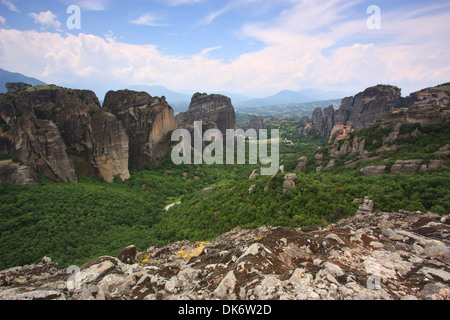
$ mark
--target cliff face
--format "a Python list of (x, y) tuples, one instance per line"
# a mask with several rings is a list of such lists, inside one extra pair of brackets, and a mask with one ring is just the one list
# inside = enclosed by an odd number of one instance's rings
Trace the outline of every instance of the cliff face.
[(151, 246), (141, 253), (134, 246), (130, 246), (118, 253), (117, 258), (104, 256), (89, 261), (79, 268), (70, 269), (75, 274), (70, 274), (69, 270), (44, 258), (39, 264), (13, 268), (0, 272), (0, 299), (21, 300), (122, 300), (168, 300), (172, 299), (195, 300), (267, 300), (271, 299), (292, 300), (325, 299), (340, 300), (441, 300), (450, 298), (450, 244), (448, 238), (450, 227), (450, 217), (436, 214), (416, 212), (371, 213), (371, 199), (365, 199), (356, 216), (342, 221), (325, 229), (310, 227), (301, 228), (263, 227), (256, 229), (236, 229), (220, 236), (210, 242), (178, 242), (163, 246)]
[(391, 86), (378, 85), (378, 86), (368, 88), (363, 92), (358, 94), (354, 97), (350, 97), (343, 99), (340, 108), (336, 111), (335, 118), (335, 125), (350, 125), (355, 129), (359, 129), (368, 127), (374, 124), (378, 120), (382, 119), (391, 111), (400, 106), (401, 102), (401, 92), (399, 88)]
[(181, 128), (184, 128), (192, 132), (193, 130), (194, 121), (201, 121), (204, 123), (203, 130), (205, 131), (208, 129), (215, 128), (220, 130), (222, 134), (226, 134), (226, 129), (236, 129), (236, 118), (235, 111), (230, 98), (222, 95), (214, 94), (210, 95), (197, 93), (192, 97), (190, 106), (188, 111), (184, 113), (180, 113), (177, 117), (178, 123)]
[(0, 164), (0, 183), (6, 182), (22, 184), (30, 185), (31, 184), (38, 184), (38, 179), (36, 171), (30, 167), (25, 165), (21, 165), (14, 163), (10, 161), (2, 161)]
[(136, 169), (142, 169), (146, 163), (157, 163), (158, 159), (164, 157), (171, 148), (171, 134), (178, 126), (173, 110), (164, 98), (153, 97), (144, 92), (139, 92), (125, 90), (121, 91), (111, 91), (107, 93), (103, 106), (104, 109), (109, 110), (115, 115), (122, 125), (126, 132), (129, 138), (129, 162), (130, 166)]
[(316, 108), (313, 112), (311, 119), (312, 123), (312, 127), (318, 131), (321, 137), (325, 137), (329, 136), (333, 128), (335, 121), (334, 119), (335, 113), (333, 106), (329, 106), (323, 110), (323, 112), (321, 108)]
[(311, 117), (308, 121), (300, 121), (306, 125), (300, 132), (305, 134), (314, 129), (323, 137), (329, 137), (332, 141), (340, 135), (345, 136), (351, 131), (358, 130), (372, 126), (377, 122), (385, 126), (395, 125), (401, 123), (420, 123), (421, 125), (436, 124), (450, 117), (450, 111), (442, 108), (448, 108), (450, 105), (450, 84), (444, 84), (439, 86), (412, 93), (404, 99), (400, 96), (401, 92), (398, 87), (386, 85), (379, 85), (368, 88), (353, 97), (348, 97), (343, 99), (339, 109), (335, 111), (332, 106), (323, 110), (319, 108), (315, 109)]
[(1, 147), (2, 153), (17, 157), (22, 162), (54, 180), (61, 181), (76, 181), (76, 173), (90, 174), (102, 178), (107, 181), (112, 182), (114, 176), (118, 175), (123, 179), (129, 179), (128, 164), (128, 137), (117, 119), (112, 115), (101, 110), (98, 99), (93, 92), (85, 90), (74, 90), (50, 86), (39, 86), (35, 87), (27, 87), (0, 97), (0, 116), (9, 130), (2, 132)]

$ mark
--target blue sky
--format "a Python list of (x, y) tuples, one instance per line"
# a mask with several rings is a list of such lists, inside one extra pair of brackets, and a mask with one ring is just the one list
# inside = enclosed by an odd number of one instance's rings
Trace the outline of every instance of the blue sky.
[[(384, 83), (396, 85), (403, 89), (404, 94), (426, 87), (450, 81), (450, 2), (439, 0), (432, 1), (288, 0), (133, 0), (125, 1), (103, 0), (51, 0), (41, 1), (19, 0), (0, 0), (0, 67), (51, 83), (94, 90), (101, 95), (108, 89), (118, 89), (134, 85), (161, 85), (170, 89), (187, 93), (227, 91), (256, 97), (267, 96), (285, 89), (298, 90), (309, 88), (357, 92), (369, 86)], [(68, 30), (66, 22), (70, 15), (65, 12), (71, 4), (81, 8), (81, 29)], [(381, 29), (369, 29), (366, 22), (371, 17), (366, 8), (375, 4), (381, 11)]]

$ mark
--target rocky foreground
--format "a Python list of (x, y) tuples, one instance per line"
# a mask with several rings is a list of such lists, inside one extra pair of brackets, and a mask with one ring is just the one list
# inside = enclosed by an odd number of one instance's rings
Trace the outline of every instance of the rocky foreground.
[(450, 299), (450, 217), (429, 213), (402, 212), (360, 214), (324, 229), (308, 227), (303, 229), (263, 227), (256, 229), (237, 229), (222, 235), (210, 242), (179, 242), (164, 246), (151, 246), (144, 252), (139, 252), (132, 246), (126, 248), (116, 257), (99, 257), (80, 267), (63, 268), (45, 257), (39, 264), (13, 268), (0, 272), (0, 299), (37, 300), (41, 299), (96, 300), (214, 299), (262, 300), (275, 299), (353, 299), (362, 300), (385, 299), (430, 299), (437, 300)]

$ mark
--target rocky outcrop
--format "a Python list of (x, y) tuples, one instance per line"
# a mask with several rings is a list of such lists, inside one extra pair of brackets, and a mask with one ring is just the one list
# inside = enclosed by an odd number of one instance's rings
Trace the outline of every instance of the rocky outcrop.
[(88, 90), (75, 90), (51, 86), (24, 87), (13, 94), (9, 93), (0, 97), (0, 115), (3, 120), (11, 129), (10, 134), (12, 145), (6, 153), (17, 158), (24, 163), (41, 172), (53, 180), (64, 181), (76, 181), (76, 174), (87, 174), (102, 178), (107, 181), (112, 182), (114, 176), (118, 175), (123, 179), (129, 179), (128, 164), (128, 138), (119, 121), (111, 114), (100, 108), (100, 104), (94, 93)]
[(357, 129), (366, 128), (374, 124), (378, 120), (382, 120), (390, 112), (401, 105), (400, 89), (394, 86), (378, 85), (367, 89), (353, 97), (344, 98), (339, 109), (336, 112), (334, 116), (335, 124), (340, 125), (350, 125), (352, 128)]
[(308, 161), (308, 157), (304, 156), (300, 158), (299, 157), (298, 162), (296, 168), (295, 167), (294, 172), (300, 171), (305, 169), (307, 165)]
[(113, 113), (121, 123), (129, 138), (129, 164), (132, 168), (141, 169), (148, 163), (157, 164), (158, 160), (164, 157), (171, 148), (171, 134), (178, 126), (173, 110), (166, 101), (164, 97), (153, 97), (145, 92), (138, 92), (126, 90), (119, 91), (111, 91), (106, 94), (103, 108)]
[(197, 93), (192, 97), (188, 112), (182, 112), (176, 116), (178, 121), (179, 127), (186, 129), (193, 133), (194, 121), (203, 121), (203, 131), (210, 129), (218, 129), (225, 135), (227, 129), (236, 129), (236, 118), (235, 111), (230, 98), (217, 94), (210, 94), (212, 95)]
[(257, 131), (255, 132), (259, 132), (259, 130), (264, 129), (265, 125), (262, 117), (258, 115), (255, 115), (250, 121), (248, 125), (241, 126), (240, 129), (244, 130), (245, 131), (249, 129), (253, 129)]
[(323, 110), (319, 108), (315, 109), (310, 119), (301, 118), (300, 122), (302, 126), (300, 129), (300, 134), (308, 135), (312, 130), (316, 130), (321, 137), (330, 137), (330, 142), (345, 138), (349, 132), (372, 126), (377, 123), (385, 127), (394, 126), (400, 124), (404, 124), (419, 123), (423, 126), (440, 123), (450, 118), (450, 84), (448, 83), (439, 86), (422, 90), (411, 94), (405, 98), (400, 97), (401, 91), (398, 87), (387, 85), (379, 85), (370, 87), (354, 96), (345, 98), (341, 102), (339, 109), (335, 111), (332, 106)]
[(433, 105), (442, 107), (446, 107), (450, 106), (450, 83), (445, 83), (434, 87), (425, 89), (412, 93), (407, 97), (405, 99), (408, 106)]
[(412, 160), (397, 160), (392, 166), (390, 170), (390, 174), (395, 174), (399, 173), (404, 174), (413, 174), (417, 172), (420, 166), (423, 161), (422, 159), (414, 159)]
[(91, 120), (92, 128), (92, 135), (94, 143), (94, 147), (92, 155), (93, 159), (94, 167), (98, 169), (99, 175), (102, 178), (106, 181), (111, 182), (117, 174), (122, 180), (126, 180), (130, 178), (130, 174), (128, 169), (129, 159), (129, 143), (127, 134), (115, 116), (104, 110), (100, 110), (93, 115)]
[(335, 114), (333, 106), (329, 106), (323, 110), (323, 112), (321, 108), (316, 108), (313, 112), (311, 119), (313, 128), (319, 133), (321, 137), (328, 137), (331, 133), (334, 126), (334, 114)]
[(13, 132), (14, 147), (11, 154), (16, 157), (25, 164), (44, 174), (52, 180), (65, 182), (69, 181), (73, 182), (77, 180), (74, 168), (71, 160), (68, 155), (66, 146), (57, 127), (52, 121), (36, 119), (33, 114), (25, 114), (15, 118), (14, 122), (11, 127)]
[(8, 93), (14, 93), (28, 87), (31, 87), (31, 85), (21, 82), (14, 82), (12, 83), (6, 83), (7, 94)]
[(367, 196), (362, 199), (355, 199), (354, 202), (360, 203), (360, 206), (358, 207), (357, 214), (362, 215), (372, 214), (374, 206), (374, 204), (373, 200), (369, 199), (371, 198)]
[(357, 130), (368, 127), (385, 118), (387, 114), (391, 112), (396, 108), (400, 107), (401, 103), (400, 89), (394, 86), (382, 85), (378, 85), (367, 89), (353, 97), (348, 97), (343, 99), (338, 110), (334, 110), (333, 106), (324, 109), (318, 108), (314, 110), (310, 122), (300, 131), (306, 136), (313, 128), (323, 137), (331, 137), (333, 141), (339, 136), (345, 137), (351, 130)]
[(360, 170), (365, 176), (377, 176), (382, 175), (388, 173), (393, 175), (396, 174), (414, 174), (418, 172), (431, 173), (441, 167), (446, 167), (447, 160), (429, 160), (429, 164), (423, 164), (424, 161), (421, 159), (412, 159), (408, 160), (398, 160), (390, 167), (389, 171), (386, 170), (387, 166), (369, 166), (365, 167)]
[(38, 179), (36, 171), (29, 167), (29, 166), (17, 164), (10, 161), (4, 161), (0, 163), (0, 183), (7, 182), (28, 185), (38, 184)]
[(287, 193), (286, 192), (294, 187), (295, 187), (295, 180), (297, 179), (297, 175), (294, 173), (289, 173), (284, 176), (283, 187), (283, 193)]
[(99, 101), (92, 91), (67, 89), (49, 85), (51, 86), (24, 87), (19, 89), (14, 94), (0, 95), (0, 115), (2, 126), (0, 137), (0, 152), (17, 158), (27, 165), (55, 180), (66, 181), (76, 181), (76, 174), (84, 174), (99, 177), (111, 183), (116, 175), (125, 180), (130, 177), (128, 167), (140, 169), (147, 163), (155, 163), (167, 154), (171, 147), (171, 134), (178, 126), (172, 109), (163, 98), (153, 97), (144, 92), (124, 91), (108, 92), (105, 99), (104, 108), (100, 107)]
[(425, 126), (434, 124), (438, 124), (446, 119), (450, 118), (450, 114), (442, 112), (442, 107), (435, 105), (415, 105), (408, 108), (401, 109), (395, 110), (387, 115), (383, 121), (383, 126), (385, 127), (394, 126), (400, 124), (414, 124), (416, 123)]
[(450, 300), (450, 243), (448, 237), (450, 230), (450, 217), (430, 213), (401, 211), (396, 213), (364, 213), (341, 221), (324, 229), (312, 227), (299, 228), (263, 227), (256, 229), (235, 229), (218, 237), (210, 242), (195, 242), (183, 241), (161, 246), (152, 245), (142, 252), (136, 252), (132, 246), (122, 251), (119, 257), (100, 257), (92, 260), (79, 267), (63, 268), (45, 257), (39, 264), (13, 268), (0, 272), (0, 299), (19, 300), (155, 300), (159, 299), (210, 300), (250, 300), (289, 299), (304, 300), (318, 299), (327, 300)]
[(365, 176), (378, 176), (384, 174), (385, 174), (386, 166), (367, 166), (369, 167), (365, 167), (360, 170)]

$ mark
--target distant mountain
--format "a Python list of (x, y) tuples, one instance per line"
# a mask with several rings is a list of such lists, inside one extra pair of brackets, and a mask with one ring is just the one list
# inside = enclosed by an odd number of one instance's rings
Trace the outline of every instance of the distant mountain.
[(0, 93), (5, 93), (7, 92), (6, 87), (6, 83), (11, 82), (21, 82), (29, 84), (33, 86), (40, 85), (45, 85), (47, 84), (37, 79), (25, 76), (21, 74), (17, 73), (10, 72), (0, 68)]
[(252, 100), (252, 97), (251, 97), (244, 95), (227, 92), (220, 91), (216, 93), (218, 94), (225, 95), (231, 99), (233, 104), (234, 105), (247, 101)]
[(246, 101), (241, 102), (236, 105), (239, 107), (255, 107), (270, 106), (288, 104), (297, 104), (331, 100), (341, 99), (347, 96), (350, 96), (351, 94), (343, 92), (333, 91), (324, 91), (316, 89), (304, 89), (299, 91), (285, 90), (281, 91), (274, 95), (263, 98), (259, 98), (253, 99)]
[(136, 85), (128, 87), (128, 89), (136, 91), (144, 91), (148, 93), (152, 96), (159, 96), (157, 97), (165, 96), (170, 105), (170, 103), (183, 103), (190, 102), (192, 95), (185, 94), (174, 91), (167, 88), (163, 86), (155, 86), (139, 85)]

